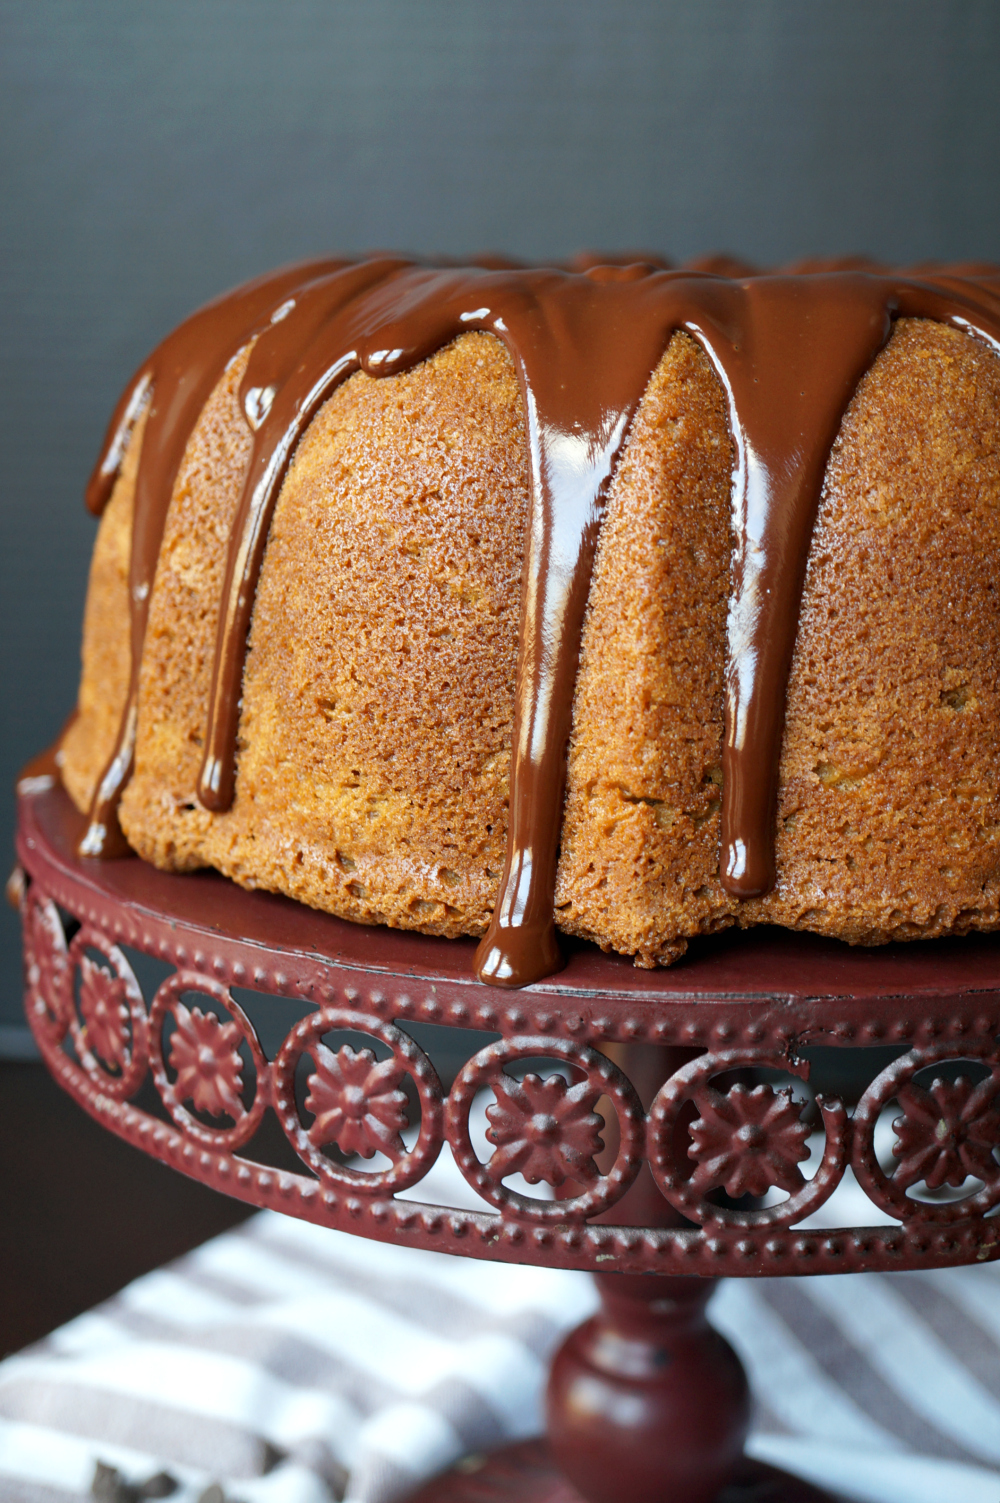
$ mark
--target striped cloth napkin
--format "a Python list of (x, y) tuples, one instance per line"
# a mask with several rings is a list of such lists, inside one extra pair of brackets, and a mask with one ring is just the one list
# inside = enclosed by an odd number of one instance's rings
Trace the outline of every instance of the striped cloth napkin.
[[(538, 1432), (547, 1361), (565, 1331), (585, 1317), (597, 1303), (593, 1283), (583, 1274), (479, 1262), (367, 1241), (263, 1212), (173, 1264), (137, 1280), (115, 1297), (0, 1365), (0, 1498), (5, 1503), (66, 1503), (87, 1498), (122, 1503), (166, 1495), (177, 1503), (390, 1503), (457, 1457)], [(730, 1281), (718, 1288), (709, 1315), (746, 1362), (758, 1400), (750, 1454), (863, 1503), (1000, 1503), (1000, 1265), (925, 1273)], [(420, 1187), (421, 1197), (450, 1199), (444, 1180), (458, 1171), (443, 1161)]]

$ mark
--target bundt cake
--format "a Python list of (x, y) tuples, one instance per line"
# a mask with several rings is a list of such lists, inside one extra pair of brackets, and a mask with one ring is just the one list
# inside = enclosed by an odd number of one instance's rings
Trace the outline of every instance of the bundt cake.
[(151, 355), (121, 399), (87, 498), (101, 518), (87, 596), (78, 713), (61, 741), (61, 778), (89, 822), (80, 852), (98, 858), (132, 850), (172, 871), (206, 866), (352, 920), (483, 937), (476, 962), (481, 980), (520, 986), (559, 968), (556, 927), (652, 965), (675, 961), (692, 935), (769, 922), (868, 944), (1000, 927), (1000, 271), (978, 266), (891, 271), (863, 263), (815, 264), (773, 275), (719, 262), (684, 268), (584, 259), (569, 267), (435, 266), (385, 258), (301, 265), (251, 283), (194, 314)]

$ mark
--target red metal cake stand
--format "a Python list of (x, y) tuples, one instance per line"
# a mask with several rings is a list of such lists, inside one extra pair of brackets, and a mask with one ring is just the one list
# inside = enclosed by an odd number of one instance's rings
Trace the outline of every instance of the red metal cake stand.
[[(548, 1389), (548, 1438), (467, 1460), (420, 1492), (421, 1503), (515, 1498), (537, 1502), (818, 1503), (818, 1491), (741, 1457), (748, 1416), (747, 1380), (734, 1353), (703, 1314), (715, 1277), (940, 1267), (1000, 1257), (1000, 1082), (1000, 938), (989, 936), (867, 951), (774, 930), (716, 937), (668, 972), (645, 972), (583, 944), (569, 949), (565, 971), (520, 992), (501, 992), (472, 980), (473, 945), (345, 924), (274, 895), (244, 892), (215, 874), (167, 875), (135, 859), (96, 864), (74, 855), (83, 822), (50, 777), (21, 784), (18, 835), (29, 1019), (49, 1070), (92, 1116), (147, 1153), (240, 1200), (363, 1236), (469, 1256), (589, 1270), (597, 1275), (603, 1306), (556, 1354)], [(835, 1099), (793, 1097), (789, 1084), (844, 1049), (876, 1051), (854, 1112)], [(403, 1198), (427, 1175), (446, 1141), (463, 1176), (492, 1210), (469, 1211)], [(883, 1224), (836, 1227), (811, 1222), (850, 1168)], [(433, 1061), (456, 1037), (444, 1029), (480, 1030), (447, 1092)], [(276, 1116), (289, 1168), (260, 1158), (264, 1113)], [(895, 1161), (876, 1157), (875, 1127), (894, 1102)], [(469, 1129), (474, 1100), (492, 1091), (489, 1143)], [(265, 1053), (260, 1034), (284, 1017), (283, 1043)], [(817, 1133), (824, 1142), (811, 1178), (801, 1172)], [(135, 973), (151, 966), (163, 978), (143, 993)]]

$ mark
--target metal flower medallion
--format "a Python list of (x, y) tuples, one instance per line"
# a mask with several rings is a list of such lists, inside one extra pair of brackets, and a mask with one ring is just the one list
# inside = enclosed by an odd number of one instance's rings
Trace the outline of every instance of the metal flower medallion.
[(749, 1090), (738, 1084), (724, 1094), (705, 1087), (694, 1097), (701, 1114), (689, 1127), (692, 1142), (688, 1153), (697, 1165), (691, 1179), (691, 1188), (700, 1194), (720, 1186), (733, 1198), (764, 1195), (773, 1185), (794, 1195), (806, 1183), (798, 1164), (809, 1157), (807, 1141), (811, 1128), (800, 1120), (802, 1107), (787, 1088), (776, 1091), (764, 1083)]
[(923, 1180), (930, 1191), (945, 1186), (960, 1187), (969, 1176), (990, 1182), (1000, 1167), (994, 1153), (1000, 1145), (1000, 1084), (992, 1075), (977, 1085), (963, 1075), (951, 1082), (937, 1078), (927, 1090), (912, 1081), (896, 1093), (904, 1113), (892, 1123), (897, 1136), (892, 1152), (899, 1161), (892, 1178), (904, 1189)]
[(214, 1014), (177, 1002), (174, 1008), (176, 1028), (170, 1040), (169, 1061), (177, 1076), (175, 1092), (179, 1101), (191, 1101), (196, 1109), (216, 1118), (226, 1114), (238, 1122), (245, 1114), (241, 1096), (243, 1088), (242, 1061), (237, 1048), (243, 1036), (240, 1027), (231, 1019), (222, 1024)]
[(485, 1111), (490, 1123), (485, 1136), (497, 1147), (487, 1166), (491, 1179), (498, 1180), (518, 1171), (531, 1185), (543, 1181), (557, 1187), (569, 1179), (590, 1185), (600, 1177), (594, 1158), (603, 1145), (600, 1133), (604, 1121), (594, 1110), (600, 1093), (588, 1080), (571, 1086), (557, 1073), (545, 1079), (529, 1072), (521, 1081), (500, 1073), (491, 1083), (497, 1101)]
[(406, 1094), (400, 1087), (405, 1071), (393, 1056), (379, 1063), (371, 1049), (355, 1050), (346, 1043), (335, 1053), (319, 1042), (308, 1051), (316, 1068), (309, 1078), (305, 1109), (315, 1117), (307, 1136), (316, 1149), (332, 1142), (345, 1154), (356, 1154), (368, 1160), (379, 1151), (395, 1162), (407, 1152), (401, 1133), (408, 1125)]
[(65, 998), (64, 994), (67, 977), (65, 938), (57, 910), (50, 900), (38, 900), (37, 896), (29, 893), (22, 906), (25, 943), (26, 978), (29, 991), (29, 1005), (37, 1021), (51, 1027), (55, 1026), (61, 1035), (66, 1026)]
[(123, 1070), (127, 1059), (127, 1029), (129, 1014), (126, 983), (83, 954), (80, 959), (80, 983), (79, 1006), (83, 1021), (83, 1036), (86, 1046), (97, 1054), (103, 1063), (111, 1069)]

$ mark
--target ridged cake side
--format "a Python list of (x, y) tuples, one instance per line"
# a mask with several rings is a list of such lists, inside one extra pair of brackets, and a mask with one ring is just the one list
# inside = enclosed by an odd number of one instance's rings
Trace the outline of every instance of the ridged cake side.
[(114, 747), (128, 690), (131, 661), (129, 630), (129, 565), (135, 484), (146, 419), (144, 412), (137, 421), (109, 502), (101, 518), (91, 560), (83, 624), (81, 677), (75, 718), (64, 733), (59, 754), (62, 781), (81, 812), (89, 810), (93, 792)]
[(739, 909), (741, 924), (766, 918), (868, 944), (996, 927), (1000, 919), (1000, 600), (996, 568), (1000, 552), (1000, 360), (979, 341), (940, 324), (903, 320), (852, 401), (830, 460), (808, 567), (797, 648), (790, 677), (776, 849), (779, 879), (774, 892)]
[(576, 690), (556, 906), (560, 928), (638, 956), (644, 964), (668, 963), (684, 951), (684, 936), (727, 925), (731, 908), (718, 880), (724, 660), (730, 577), (730, 496), (733, 461), (724, 394), (703, 351), (688, 335), (677, 334), (655, 373), (635, 419), (615, 477), (598, 547)]
[[(717, 874), (728, 548), (729, 451), (722, 396), (700, 351), (689, 343), (684, 365), (690, 406), (682, 415), (662, 365), (649, 392), (664, 404), (654, 415), (649, 398), (637, 420), (601, 537), (578, 679), (557, 903), (560, 927), (636, 955), (641, 964), (667, 963), (683, 951), (685, 937), (726, 926), (775, 923), (868, 944), (993, 928), (1000, 922), (1000, 608), (995, 560), (1000, 556), (1000, 360), (969, 336), (927, 321), (903, 320), (854, 396), (830, 459), (810, 554), (789, 688), (780, 777), (775, 889), (764, 898), (736, 901), (725, 892)], [(641, 450), (646, 462), (636, 485), (635, 459)], [(672, 436), (652, 435), (658, 421)]]
[[(868, 943), (998, 925), (1000, 622), (992, 565), (1000, 546), (1000, 361), (972, 338), (930, 322), (902, 321), (853, 399), (831, 458), (810, 557), (788, 699), (776, 844), (778, 883), (768, 897), (737, 902), (718, 881), (719, 796), (730, 551), (731, 446), (724, 394), (703, 351), (686, 335), (674, 335), (639, 408), (611, 485), (587, 616), (576, 692), (556, 907), (559, 926), (654, 965), (677, 958), (688, 936), (728, 925), (777, 922)], [(246, 353), (221, 380), (191, 438), (175, 488), (154, 587), (141, 684), (136, 770), (120, 806), (124, 832), (141, 855), (173, 870), (211, 864), (245, 885), (272, 888), (345, 917), (451, 935), (486, 929), (503, 864), (527, 471), (520, 393), (509, 356), (490, 334), (468, 334), (405, 375), (350, 378), (314, 418), (283, 486), (258, 588), (244, 682), (236, 796), (230, 811), (211, 815), (196, 798), (224, 551), (251, 439), (237, 399)], [(79, 808), (86, 808), (124, 701), (128, 666), (127, 562), (137, 431), (94, 549), (78, 719), (64, 742), (64, 780)]]

